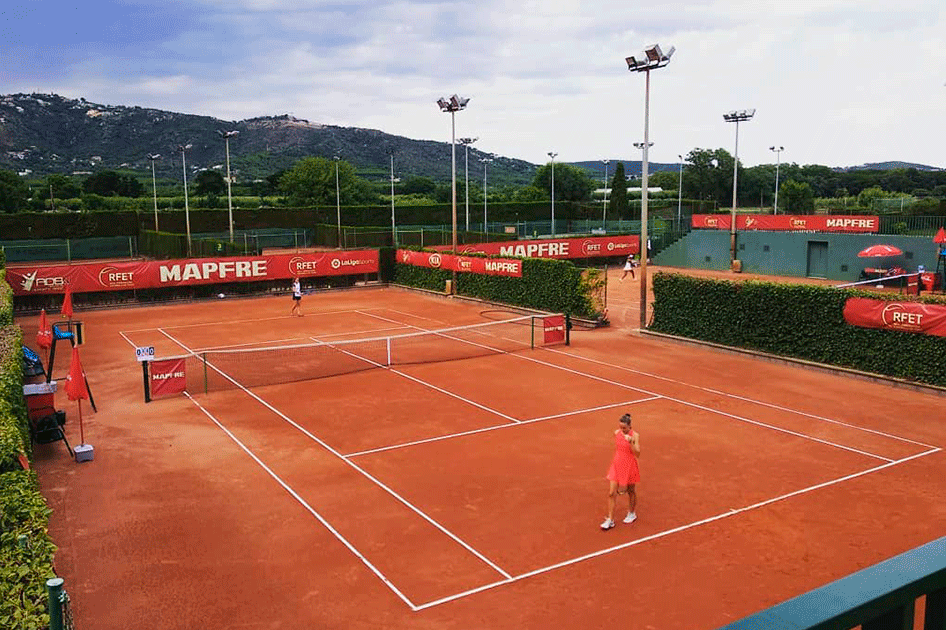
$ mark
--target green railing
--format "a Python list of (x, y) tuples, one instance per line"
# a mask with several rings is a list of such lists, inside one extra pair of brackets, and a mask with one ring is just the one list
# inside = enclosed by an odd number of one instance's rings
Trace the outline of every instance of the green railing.
[(859, 625), (865, 630), (912, 630), (914, 625), (916, 599), (925, 595), (925, 609), (922, 630), (946, 630), (946, 537), (944, 537), (738, 621), (718, 630), (849, 630)]

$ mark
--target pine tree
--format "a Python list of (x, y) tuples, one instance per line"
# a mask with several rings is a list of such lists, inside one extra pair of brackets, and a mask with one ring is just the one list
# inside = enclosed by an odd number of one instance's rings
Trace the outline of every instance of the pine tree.
[(627, 189), (624, 164), (622, 162), (618, 162), (615, 168), (608, 204), (608, 217), (612, 219), (619, 219), (626, 218), (628, 212)]

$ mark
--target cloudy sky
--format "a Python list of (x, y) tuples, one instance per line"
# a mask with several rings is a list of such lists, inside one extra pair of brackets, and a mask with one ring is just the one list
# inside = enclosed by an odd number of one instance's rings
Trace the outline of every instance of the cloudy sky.
[(670, 163), (694, 147), (734, 149), (735, 128), (721, 119), (726, 110), (756, 108), (756, 118), (740, 125), (739, 157), (747, 165), (775, 162), (771, 145), (783, 145), (782, 162), (844, 166), (894, 159), (946, 167), (946, 5), (943, 0), (844, 0), (601, 2), (546, 0), (444, 2), (431, 0), (122, 0), (7, 0), (0, 9), (0, 93), (45, 92), (107, 104), (136, 105), (234, 120), (287, 113), (318, 123), (372, 128), (417, 139), (450, 140), (450, 120), (435, 105), (436, 98), (454, 93), (471, 98), (468, 110), (457, 114), (457, 136), (480, 136), (479, 149), (542, 164), (553, 150), (562, 162), (608, 158), (640, 159), (632, 143), (643, 140), (644, 75), (628, 72), (624, 58), (654, 43), (677, 48), (669, 66), (651, 73), (651, 160)]

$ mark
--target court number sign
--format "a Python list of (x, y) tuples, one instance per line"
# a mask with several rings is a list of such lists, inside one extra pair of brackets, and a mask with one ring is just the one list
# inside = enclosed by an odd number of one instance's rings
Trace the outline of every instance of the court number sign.
[(150, 361), (154, 359), (155, 355), (155, 350), (153, 346), (149, 346), (147, 347), (136, 347), (136, 356), (138, 361)]

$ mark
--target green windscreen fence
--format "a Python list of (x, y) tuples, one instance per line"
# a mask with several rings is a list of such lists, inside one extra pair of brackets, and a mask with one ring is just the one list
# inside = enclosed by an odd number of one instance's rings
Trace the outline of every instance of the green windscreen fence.
[(138, 256), (136, 237), (116, 236), (114, 237), (98, 237), (75, 239), (0, 240), (0, 249), (4, 252), (7, 263), (43, 261), (66, 261), (108, 258), (129, 258)]

